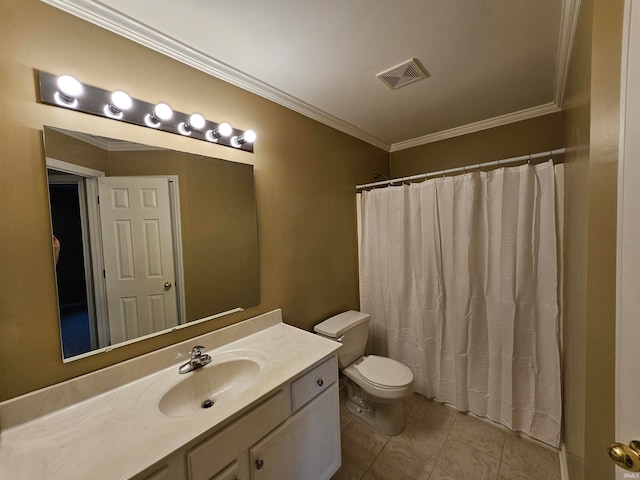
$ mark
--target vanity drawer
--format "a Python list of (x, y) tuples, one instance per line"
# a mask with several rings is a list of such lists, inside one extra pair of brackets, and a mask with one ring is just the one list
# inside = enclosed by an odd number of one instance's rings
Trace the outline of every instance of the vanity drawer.
[(244, 415), (233, 423), (200, 444), (187, 453), (187, 463), (190, 480), (209, 480), (237, 458), (239, 454), (246, 450), (253, 444), (280, 424), (290, 415), (290, 405), (288, 396), (282, 390), (277, 393)]
[(237, 480), (239, 471), (239, 464), (237, 460), (236, 460), (223, 471), (211, 478), (211, 480)]
[(170, 466), (166, 465), (160, 469), (145, 478), (144, 480), (170, 480), (170, 472), (169, 467)]
[(291, 386), (292, 404), (293, 411), (297, 410), (326, 389), (338, 379), (338, 370), (337, 355), (330, 358), (297, 380), (293, 382)]

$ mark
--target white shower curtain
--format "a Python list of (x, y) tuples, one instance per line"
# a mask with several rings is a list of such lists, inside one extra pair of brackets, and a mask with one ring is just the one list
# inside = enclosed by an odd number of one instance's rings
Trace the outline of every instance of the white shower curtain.
[(555, 208), (554, 167), (550, 161), (536, 166), (527, 165), (429, 180), (424, 182), (363, 192), (361, 199), (360, 290), (362, 310), (371, 314), (370, 352), (389, 356), (408, 365), (414, 371), (416, 392), (490, 419), (554, 446), (560, 445), (561, 396), (559, 347), (558, 272)]

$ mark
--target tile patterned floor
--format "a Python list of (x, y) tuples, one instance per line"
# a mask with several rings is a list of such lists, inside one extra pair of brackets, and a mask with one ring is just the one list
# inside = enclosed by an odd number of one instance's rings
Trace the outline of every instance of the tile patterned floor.
[(517, 435), (502, 427), (456, 411), (437, 402), (431, 401), (415, 393), (404, 405), (407, 418), (405, 430), (398, 436), (388, 437), (377, 432), (346, 409), (344, 397), (341, 393), (342, 466), (331, 480), (560, 480), (560, 470), (557, 452)]

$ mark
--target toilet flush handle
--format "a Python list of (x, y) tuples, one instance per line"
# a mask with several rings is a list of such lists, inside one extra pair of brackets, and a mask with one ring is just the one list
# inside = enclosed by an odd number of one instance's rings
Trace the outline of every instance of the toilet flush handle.
[(344, 338), (344, 335), (336, 339), (336, 341), (342, 343)]

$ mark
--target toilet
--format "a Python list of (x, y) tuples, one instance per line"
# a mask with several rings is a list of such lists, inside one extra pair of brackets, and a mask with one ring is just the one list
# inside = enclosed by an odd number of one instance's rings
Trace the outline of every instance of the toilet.
[(390, 358), (373, 355), (365, 356), (365, 349), (368, 339), (370, 314), (351, 310), (336, 315), (316, 325), (314, 329), (317, 334), (342, 343), (342, 347), (338, 351), (338, 363), (348, 395), (347, 406), (350, 412), (361, 418), (385, 435), (399, 435), (405, 427), (405, 419), (402, 401), (413, 394), (413, 373), (407, 366)]

